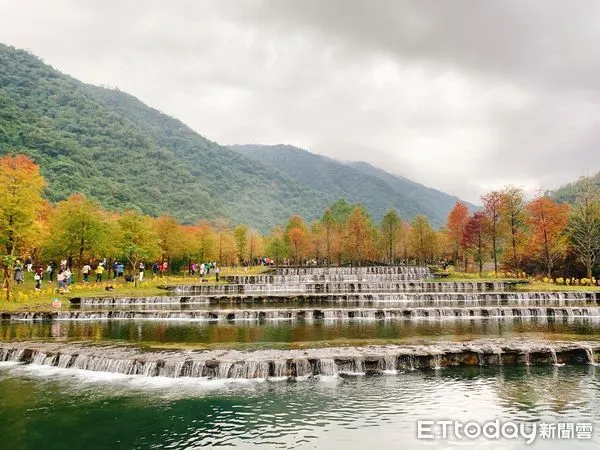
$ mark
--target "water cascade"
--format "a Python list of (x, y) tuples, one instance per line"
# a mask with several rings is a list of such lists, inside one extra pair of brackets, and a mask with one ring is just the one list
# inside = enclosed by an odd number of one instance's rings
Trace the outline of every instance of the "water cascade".
[(437, 369), (449, 366), (493, 364), (576, 364), (595, 363), (595, 354), (600, 348), (597, 344), (564, 342), (550, 344), (546, 342), (531, 342), (525, 346), (521, 340), (513, 343), (509, 340), (502, 344), (503, 351), (499, 353), (497, 342), (439, 344), (424, 346), (349, 347), (300, 350), (255, 350), (251, 355), (235, 350), (219, 350), (195, 352), (185, 351), (143, 351), (128, 347), (95, 347), (76, 344), (24, 343), (0, 343), (0, 361), (10, 361), (19, 363), (100, 372), (106, 372), (150, 377), (228, 379), (279, 379), (289, 377), (298, 377), (371, 374), (420, 369)]
[(588, 363), (593, 366), (597, 366), (600, 365), (600, 363), (597, 362), (595, 353), (594, 349), (590, 346), (584, 346), (584, 349), (586, 353)]
[(521, 307), (540, 306), (598, 306), (599, 292), (516, 292), (512, 291), (450, 292), (395, 292), (313, 293), (289, 293), (279, 292), (221, 295), (169, 295), (154, 297), (76, 297), (70, 301), (81, 309), (98, 308), (120, 309), (125, 308), (151, 309), (156, 307), (175, 309), (194, 309), (215, 304), (229, 304), (233, 305), (286, 303), (305, 304), (346, 304), (375, 305), (388, 304), (398, 306), (428, 307), (432, 306), (445, 307), (506, 306), (512, 305)]
[(367, 320), (381, 320), (386, 321), (397, 320), (486, 319), (541, 319), (545, 318), (568, 319), (575, 318), (600, 319), (600, 307), (573, 306), (555, 307), (516, 307), (503, 306), (499, 307), (434, 307), (340, 308), (336, 307), (318, 308), (282, 308), (226, 309), (162, 310), (79, 310), (44, 312), (26, 312), (2, 313), (1, 320), (6, 321), (32, 321), (41, 320), (50, 321), (73, 320), (177, 320), (200, 321), (277, 321), (281, 320), (296, 321), (307, 321), (322, 320), (326, 321)]

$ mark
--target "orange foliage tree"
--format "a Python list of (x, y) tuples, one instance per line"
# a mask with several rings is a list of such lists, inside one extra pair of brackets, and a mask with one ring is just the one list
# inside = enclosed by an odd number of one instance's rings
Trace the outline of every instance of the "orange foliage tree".
[(0, 159), (0, 242), (2, 250), (2, 258), (1, 262), (4, 275), (4, 287), (9, 301), (12, 285), (13, 270), (25, 243), (35, 237), (35, 223), (44, 206), (41, 194), (45, 184), (44, 180), (39, 171), (39, 166), (26, 156), (20, 155), (8, 155)]
[(486, 237), (489, 227), (488, 221), (485, 212), (479, 211), (472, 215), (468, 220), (464, 228), (461, 244), (462, 247), (473, 254), (473, 258), (478, 265), (478, 270), (481, 275), (483, 268), (484, 256), (486, 244)]
[(286, 244), (291, 254), (291, 256), (295, 264), (301, 264), (310, 248), (310, 235), (306, 224), (302, 218), (296, 215), (290, 217), (290, 218), (286, 227), (284, 238)]
[(345, 224), (343, 245), (345, 257), (352, 262), (360, 264), (372, 258), (374, 251), (373, 244), (376, 233), (376, 228), (367, 214), (364, 208), (360, 206), (356, 206), (352, 211)]
[(533, 233), (530, 241), (531, 253), (535, 255), (539, 255), (545, 264), (547, 276), (551, 277), (554, 265), (557, 260), (565, 254), (567, 247), (567, 240), (565, 232), (568, 223), (569, 207), (565, 204), (559, 204), (555, 202), (546, 195), (539, 195), (534, 200), (527, 204), (528, 221)]
[(461, 245), (466, 225), (469, 219), (469, 214), (468, 207), (463, 202), (457, 201), (455, 205), (448, 215), (447, 222), (447, 234), (453, 250), (453, 258), (456, 265), (461, 258), (466, 272), (466, 259), (464, 249), (465, 248)]
[(489, 227), (489, 234), (492, 246), (492, 255), (494, 263), (494, 272), (498, 273), (498, 258), (500, 231), (500, 214), (502, 202), (502, 193), (498, 191), (493, 191), (482, 196), (481, 197), (484, 207), (484, 212), (486, 216)]

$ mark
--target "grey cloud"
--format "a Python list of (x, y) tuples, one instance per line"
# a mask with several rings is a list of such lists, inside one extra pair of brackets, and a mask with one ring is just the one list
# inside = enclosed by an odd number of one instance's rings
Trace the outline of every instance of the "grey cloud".
[(470, 0), (448, 2), (339, 0), (161, 1), (20, 1), (0, 0), (0, 41), (33, 51), (55, 67), (87, 82), (115, 86), (180, 119), (204, 135), (221, 143), (288, 143), (343, 160), (362, 160), (473, 201), (484, 191), (508, 184), (525, 185), (531, 193), (540, 185), (549, 189), (600, 168), (593, 158), (600, 138), (598, 95), (600, 91), (600, 53), (595, 48), (600, 39), (600, 4), (585, 0), (568, 3), (555, 0), (485, 2)]

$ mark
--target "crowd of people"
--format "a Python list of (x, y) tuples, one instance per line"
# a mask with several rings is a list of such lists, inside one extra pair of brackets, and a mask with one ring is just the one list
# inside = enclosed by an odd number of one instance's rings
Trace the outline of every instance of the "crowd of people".
[(205, 263), (203, 262), (199, 264), (197, 263), (190, 263), (188, 269), (188, 275), (195, 276), (198, 272), (199, 279), (203, 282), (208, 280), (206, 280), (212, 269), (215, 276), (217, 282), (219, 281), (220, 269), (215, 262), (209, 262)]
[[(70, 285), (74, 283), (74, 275), (70, 268), (69, 260), (65, 259), (61, 260), (58, 266), (53, 259), (45, 267), (41, 266), (34, 266), (32, 259), (27, 257), (24, 264), (18, 259), (14, 268), (13, 277), (16, 284), (23, 284), (25, 280), (25, 272), (32, 273), (35, 284), (35, 290), (41, 290), (43, 280), (46, 279), (48, 283), (54, 284), (56, 277), (56, 289), (60, 292), (67, 292)], [(127, 282), (134, 282), (136, 278), (141, 283), (144, 279), (146, 268), (145, 262), (139, 262), (135, 274), (126, 274), (126, 265), (122, 262), (117, 260), (110, 264), (105, 257), (102, 261), (88, 261), (81, 267), (82, 283), (89, 283), (95, 275), (94, 282), (101, 283), (106, 275), (106, 280), (110, 280), (112, 275), (113, 280), (123, 279)], [(218, 282), (220, 270), (215, 261), (199, 264), (193, 263), (188, 266), (190, 275), (198, 274), (201, 281), (207, 281), (206, 278), (212, 270)], [(151, 266), (152, 278), (166, 276), (168, 268), (168, 261), (161, 262), (155, 261)]]

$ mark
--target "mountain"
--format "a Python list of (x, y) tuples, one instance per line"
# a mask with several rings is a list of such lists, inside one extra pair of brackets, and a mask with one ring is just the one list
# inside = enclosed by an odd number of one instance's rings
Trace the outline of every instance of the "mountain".
[(137, 208), (147, 214), (171, 213), (180, 220), (187, 223), (224, 216), (235, 222), (245, 222), (265, 230), (276, 224), (285, 222), (291, 213), (297, 213), (309, 219), (318, 217), (331, 198), (293, 180), (280, 172), (202, 137), (181, 122), (147, 106), (134, 97), (123, 92), (85, 84), (55, 70), (30, 53), (0, 44), (0, 154), (25, 153), (39, 163), (48, 183), (46, 195), (50, 201), (56, 202), (77, 191), (97, 200), (106, 207), (114, 209)]
[[(457, 202), (462, 200), (459, 198), (410, 180), (404, 177), (398, 175), (394, 175), (373, 166), (365, 162), (350, 162), (349, 165), (370, 175), (378, 178), (384, 181), (397, 191), (418, 204), (422, 213), (429, 217), (432, 223), (441, 225), (446, 223), (447, 215)], [(479, 210), (481, 207), (462, 201), (473, 211)]]
[[(581, 189), (583, 181), (584, 180), (580, 179), (576, 181), (565, 185), (560, 187), (554, 191), (550, 192), (551, 196), (557, 201), (562, 203), (566, 203), (573, 204), (576, 199), (578, 191)], [(596, 187), (600, 192), (600, 171), (594, 175), (589, 177), (591, 181)]]
[(184, 223), (192, 223), (200, 219), (229, 218), (232, 223), (246, 223), (265, 231), (277, 224), (284, 224), (291, 214), (298, 214), (310, 221), (321, 216), (326, 207), (341, 197), (363, 204), (377, 221), (389, 208), (396, 208), (403, 217), (409, 219), (420, 213), (426, 214), (435, 225), (441, 225), (457, 199), (362, 163), (345, 164), (289, 146), (262, 147), (258, 146), (224, 147), (203, 137), (181, 122), (146, 105), (135, 97), (115, 89), (108, 89), (83, 83), (54, 69), (30, 53), (0, 44), (0, 155), (23, 152), (36, 161), (48, 183), (45, 194), (52, 203), (62, 200), (74, 192), (82, 193), (110, 209), (133, 208), (150, 215), (171, 214)]
[(327, 194), (334, 200), (342, 197), (351, 202), (364, 204), (375, 219), (379, 220), (389, 208), (395, 208), (403, 218), (410, 219), (419, 214), (425, 214), (436, 227), (445, 223), (448, 213), (459, 199), (439, 191), (424, 186), (399, 176), (393, 175), (364, 162), (343, 163), (324, 156), (314, 154), (302, 149), (288, 145), (236, 145), (231, 148), (248, 157), (279, 170), (294, 180)]

